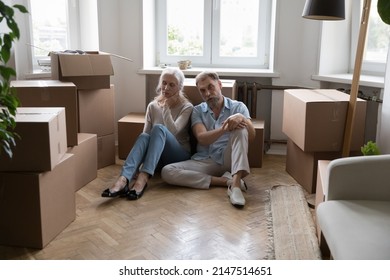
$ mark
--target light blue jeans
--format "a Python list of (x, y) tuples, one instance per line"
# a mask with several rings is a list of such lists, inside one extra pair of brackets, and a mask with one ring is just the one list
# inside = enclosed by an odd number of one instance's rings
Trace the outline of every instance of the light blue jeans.
[(164, 166), (168, 164), (186, 160), (190, 158), (191, 156), (190, 152), (183, 148), (176, 138), (164, 125), (156, 124), (153, 127), (150, 133), (141, 133), (138, 137), (127, 158), (122, 168), (121, 175), (125, 177), (130, 181), (138, 170), (147, 173), (152, 176), (154, 175), (155, 171), (160, 169)]

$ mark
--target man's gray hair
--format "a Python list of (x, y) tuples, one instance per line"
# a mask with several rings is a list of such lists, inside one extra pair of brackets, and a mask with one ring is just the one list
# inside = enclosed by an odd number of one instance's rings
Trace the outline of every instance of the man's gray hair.
[(219, 76), (216, 72), (210, 71), (203, 71), (197, 75), (195, 79), (196, 83), (197, 86), (198, 84), (199, 83), (197, 82), (202, 81), (207, 78), (211, 78), (213, 80), (217, 81), (219, 80)]

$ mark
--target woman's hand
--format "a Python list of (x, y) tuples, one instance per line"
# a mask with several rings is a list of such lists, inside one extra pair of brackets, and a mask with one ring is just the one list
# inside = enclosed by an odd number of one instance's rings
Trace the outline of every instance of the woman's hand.
[(162, 100), (158, 102), (159, 106), (162, 108), (170, 108), (175, 107), (179, 100), (179, 96), (175, 95), (172, 96), (163, 98)]

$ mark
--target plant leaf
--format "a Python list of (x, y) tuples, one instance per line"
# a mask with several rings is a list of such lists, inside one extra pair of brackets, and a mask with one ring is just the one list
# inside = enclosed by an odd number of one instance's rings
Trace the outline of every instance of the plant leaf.
[(20, 33), (17, 23), (15, 20), (15, 10), (18, 10), (23, 13), (28, 13), (27, 9), (21, 5), (15, 5), (11, 7), (7, 6), (4, 2), (0, 0), (0, 22), (6, 23), (6, 24), (10, 30), (0, 32), (0, 154), (5, 153), (10, 158), (12, 158), (13, 154), (12, 148), (16, 146), (15, 138), (21, 138), (15, 131), (16, 124), (15, 117), (17, 108), (20, 104), (14, 89), (10, 85), (10, 78), (17, 75), (15, 69), (6, 65), (11, 56), (11, 50), (16, 39), (19, 39)]
[(390, 25), (390, 0), (378, 0), (377, 5), (377, 7), (378, 13), (381, 18), (385, 23)]
[(21, 5), (16, 4), (12, 6), (20, 11), (20, 12), (25, 13), (29, 13), (27, 9), (22, 5)]

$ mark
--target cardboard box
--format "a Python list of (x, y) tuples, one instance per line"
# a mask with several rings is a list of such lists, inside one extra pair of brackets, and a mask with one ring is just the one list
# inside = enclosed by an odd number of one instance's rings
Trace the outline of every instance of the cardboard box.
[(142, 132), (144, 127), (145, 121), (145, 113), (130, 113), (125, 116), (118, 121), (118, 155), (119, 159), (126, 159), (137, 138)]
[[(319, 160), (331, 160), (336, 159), (341, 157), (342, 153), (341, 151), (337, 152), (305, 152), (289, 138), (287, 141), (286, 169), (287, 172), (303, 187), (310, 193), (315, 193), (316, 191), (317, 173)], [(361, 155), (360, 151), (352, 151), (350, 156), (354, 156)]]
[(0, 173), (0, 212), (3, 216), (0, 220), (0, 244), (12, 246), (21, 246), (42, 249), (61, 232), (74, 220), (76, 215), (75, 204), (74, 179), (74, 157), (70, 154), (65, 154), (62, 159), (52, 171), (41, 173), (16, 172)]
[(76, 86), (72, 83), (53, 80), (19, 80), (11, 82), (11, 87), (15, 88), (18, 97), (21, 103), (21, 107), (65, 107), (67, 138), (67, 146), (73, 146), (77, 145), (78, 121), (77, 98), (77, 93)]
[(315, 193), (316, 191), (317, 170), (318, 166), (318, 160), (330, 160), (342, 157), (341, 156), (341, 152), (305, 152), (290, 139), (288, 139), (287, 142), (286, 169), (287, 172), (303, 187), (310, 193)]
[(115, 114), (114, 87), (112, 84), (109, 89), (82, 90), (78, 90), (78, 104), (79, 126), (79, 133), (88, 133), (97, 134), (98, 137), (115, 133)]
[(75, 191), (77, 191), (97, 177), (97, 138), (96, 134), (78, 133), (78, 145), (68, 149), (67, 153), (73, 154), (75, 159)]
[(264, 151), (264, 121), (262, 120), (252, 119), (252, 122), (255, 129), (256, 135), (254, 140), (249, 142), (248, 151), (248, 156), (249, 164), (251, 168), (261, 168), (262, 166), (263, 157)]
[(114, 164), (115, 164), (115, 157), (116, 153), (115, 148), (115, 137), (114, 133), (109, 135), (101, 136), (97, 138), (97, 147), (98, 165), (98, 169)]
[[(125, 160), (139, 135), (143, 130), (144, 125), (145, 121), (145, 113), (130, 113), (118, 121), (118, 155), (119, 159)], [(249, 142), (248, 153), (248, 158), (250, 167), (254, 168), (258, 168), (262, 167), (262, 163), (264, 151), (264, 121), (260, 120), (253, 119), (252, 121), (255, 128), (256, 133), (256, 137), (253, 141)]]
[(65, 108), (33, 107), (19, 107), (15, 117), (16, 125), (15, 132), (21, 137), (16, 139), (16, 146), (13, 150), (13, 155), (12, 159), (8, 158), (5, 154), (0, 154), (0, 171), (35, 171), (39, 172), (52, 170), (60, 161), (67, 150), (66, 128), (65, 113)]
[[(195, 78), (186, 78), (184, 82), (184, 88), (183, 90), (187, 97), (191, 102), (194, 106), (202, 102), (203, 102), (203, 100), (197, 87), (196, 88)], [(233, 80), (221, 79), (222, 85), (222, 94), (226, 97), (228, 97), (235, 100), (237, 99), (237, 85), (235, 80)]]
[(77, 87), (78, 90), (83, 89), (91, 89), (110, 88), (110, 76), (114, 74), (110, 54), (96, 51), (91, 51), (84, 54), (78, 54), (59, 52), (51, 52), (51, 67), (52, 79), (57, 80), (73, 82)]
[[(321, 152), (339, 151), (342, 149), (349, 97), (350, 96), (337, 90), (327, 89), (310, 90), (302, 89), (292, 89), (290, 90), (285, 90), (284, 99), (283, 118), (282, 131), (297, 145), (304, 151), (309, 152)], [(352, 135), (351, 150), (356, 151), (364, 144), (365, 131), (366, 101), (358, 98), (356, 109), (356, 116)]]

